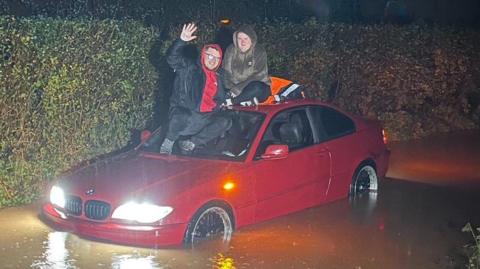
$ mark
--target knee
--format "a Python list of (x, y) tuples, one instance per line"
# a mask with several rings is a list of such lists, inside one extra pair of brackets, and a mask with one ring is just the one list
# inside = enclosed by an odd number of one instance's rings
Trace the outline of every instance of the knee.
[(220, 125), (222, 129), (226, 130), (230, 129), (230, 128), (232, 125), (232, 120), (229, 118), (223, 117), (219, 117), (218, 119), (219, 125)]
[(263, 91), (269, 86), (263, 82), (259, 81), (252, 81), (244, 88), (249, 89), (257, 92)]
[(259, 81), (252, 81), (245, 87), (248, 88), (251, 92), (255, 93), (254, 95), (258, 98), (259, 102), (263, 102), (265, 100), (271, 95), (270, 86), (267, 84), (263, 82)]

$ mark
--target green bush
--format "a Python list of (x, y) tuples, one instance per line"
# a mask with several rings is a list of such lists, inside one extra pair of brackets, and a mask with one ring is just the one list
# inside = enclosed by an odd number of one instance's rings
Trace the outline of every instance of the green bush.
[(126, 145), (130, 138), (131, 129), (141, 129), (152, 115), (153, 95), (157, 76), (147, 57), (157, 33), (133, 21), (68, 21), (46, 18), (18, 19), (7, 17), (0, 17), (0, 89), (0, 207), (15, 204), (30, 202), (39, 196), (47, 182), (60, 172), (79, 162), (114, 150)]
[(430, 134), (480, 127), (480, 42), (480, 31), (472, 29), (419, 25), (396, 26), (392, 25), (371, 25), (321, 24), (314, 21), (310, 21), (302, 25), (294, 25), (287, 23), (257, 26), (269, 56), (269, 66), (273, 74), (279, 74), (307, 85), (311, 96), (332, 102), (345, 109), (358, 114), (382, 120), (391, 140), (400, 140), (423, 137)]
[(470, 269), (476, 269), (480, 268), (480, 228), (478, 228), (474, 229), (470, 223), (468, 223), (462, 228), (462, 232), (465, 232), (470, 233), (473, 239), (473, 243), (469, 244), (468, 243), (465, 247), (467, 252), (468, 258), (468, 264), (466, 267)]
[[(461, 27), (431, 26), (414, 24), (402, 26), (396, 25), (356, 25), (336, 23), (320, 23), (312, 19), (302, 24), (295, 24), (287, 22), (267, 23), (254, 25), (260, 40), (258, 41), (267, 48), (270, 74), (292, 79), (307, 86), (309, 96), (331, 102), (351, 112), (371, 118), (381, 119), (391, 141), (419, 138), (432, 134), (460, 130), (480, 128), (480, 31)], [(213, 40), (214, 35), (213, 26), (201, 23), (199, 30), (199, 44)], [(170, 30), (170, 40), (176, 37), (180, 31), (178, 27)]]
[[(162, 73), (159, 78), (148, 58), (153, 47), (158, 58), (162, 58), (167, 48), (180, 33), (180, 25), (172, 25), (162, 43), (153, 45), (158, 33), (134, 21), (106, 21), (65, 20), (46, 18), (18, 19), (0, 16), (0, 207), (32, 201), (40, 195), (49, 180), (78, 162), (121, 148), (129, 141), (131, 129), (142, 129), (152, 117), (156, 83), (169, 80), (164, 60), (154, 59)], [(257, 24), (256, 29), (261, 42), (268, 50), (270, 74), (291, 79), (306, 85), (310, 96), (331, 102), (349, 111), (368, 117), (382, 120), (390, 140), (418, 138), (435, 133), (480, 127), (480, 31), (472, 29), (421, 25), (375, 25), (325, 24), (312, 20), (301, 25), (284, 22)], [(198, 45), (214, 40), (215, 25), (200, 22)]]

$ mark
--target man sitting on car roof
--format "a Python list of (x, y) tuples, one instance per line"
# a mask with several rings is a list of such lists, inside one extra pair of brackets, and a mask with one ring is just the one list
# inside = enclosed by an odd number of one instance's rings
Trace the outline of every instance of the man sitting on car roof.
[(174, 41), (167, 54), (167, 62), (174, 70), (176, 74), (172, 95), (170, 99), (169, 124), (166, 137), (161, 146), (160, 153), (170, 154), (176, 141), (179, 137), (188, 138), (177, 142), (181, 150), (187, 153), (193, 151), (197, 146), (206, 144), (211, 140), (219, 136), (228, 129), (232, 121), (218, 113), (220, 106), (225, 100), (225, 92), (222, 79), (216, 70), (221, 66), (222, 51), (219, 45), (215, 44), (205, 45), (202, 49), (200, 55), (200, 59), (195, 60), (185, 57), (183, 50), (189, 41), (194, 40), (197, 36), (193, 35), (197, 29), (194, 23), (184, 25), (179, 39)]

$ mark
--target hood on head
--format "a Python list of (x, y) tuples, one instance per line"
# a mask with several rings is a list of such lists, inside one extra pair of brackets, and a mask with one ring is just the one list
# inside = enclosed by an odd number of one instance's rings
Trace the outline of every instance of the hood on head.
[(206, 44), (208, 45), (204, 45), (202, 49), (200, 54), (201, 56), (201, 63), (202, 67), (206, 68), (204, 61), (205, 53), (205, 51), (209, 48), (213, 48), (217, 50), (219, 52), (220, 56), (220, 60), (217, 66), (213, 71), (216, 71), (221, 65), (223, 57), (223, 53), (221, 48), (220, 45), (216, 44)]
[(257, 35), (252, 26), (250, 25), (244, 25), (240, 27), (234, 32), (233, 37), (233, 43), (236, 48), (238, 48), (237, 37), (238, 33), (242, 32), (249, 36), (252, 42), (252, 47), (256, 47), (255, 46), (257, 42)]

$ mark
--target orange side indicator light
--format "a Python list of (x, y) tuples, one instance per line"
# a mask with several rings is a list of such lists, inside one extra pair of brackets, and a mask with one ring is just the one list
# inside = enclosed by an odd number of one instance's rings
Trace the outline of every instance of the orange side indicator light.
[(382, 129), (382, 134), (383, 142), (385, 145), (389, 142), (388, 141), (387, 135), (384, 129)]
[(235, 184), (234, 183), (229, 181), (230, 182), (226, 182), (223, 186), (223, 189), (227, 191), (230, 191), (234, 189), (235, 188)]

